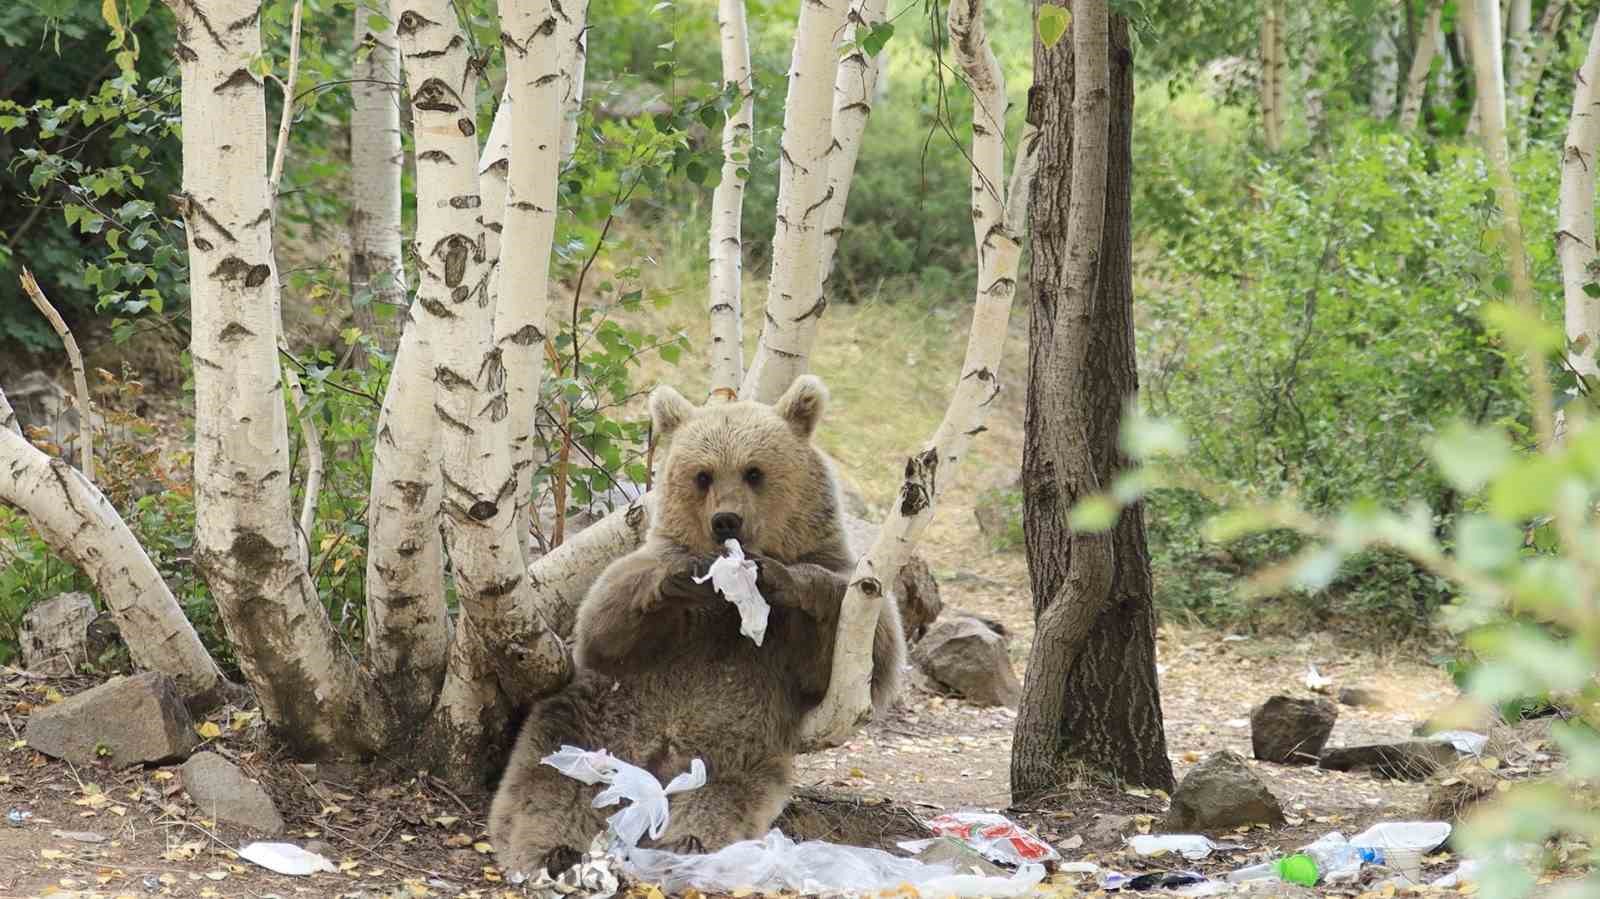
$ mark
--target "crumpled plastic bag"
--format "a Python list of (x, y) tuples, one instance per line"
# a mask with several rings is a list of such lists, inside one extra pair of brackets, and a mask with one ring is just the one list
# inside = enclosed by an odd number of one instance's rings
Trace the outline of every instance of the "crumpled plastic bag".
[(566, 896), (581, 896), (587, 899), (607, 899), (618, 891), (620, 883), (608, 850), (608, 836), (600, 833), (592, 842), (582, 861), (565, 871), (553, 875), (543, 867), (531, 878), (517, 872), (508, 872), (507, 880), (514, 885), (525, 885), (525, 892), (536, 899), (559, 899)]
[(337, 867), (326, 857), (290, 843), (276, 842), (254, 842), (237, 850), (239, 857), (276, 873), (289, 876), (307, 876), (320, 872), (337, 872)]
[[(1059, 860), (1061, 856), (1053, 847), (1003, 816), (997, 814), (973, 812), (954, 812), (938, 816), (923, 823), (936, 835), (953, 837), (960, 840), (992, 861), (1002, 864), (1013, 865)], [(899, 847), (910, 852), (919, 852), (931, 844), (932, 840), (898, 842)]]
[(692, 889), (707, 893), (749, 890), (766, 893), (784, 890), (808, 894), (845, 892), (856, 893), (891, 890), (910, 883), (924, 896), (1009, 897), (1025, 895), (1044, 879), (1043, 865), (1025, 864), (1009, 878), (958, 873), (948, 864), (930, 864), (914, 859), (902, 858), (880, 850), (813, 841), (798, 844), (774, 828), (761, 840), (742, 841), (706, 855), (685, 855), (649, 849), (633, 849), (624, 862), (628, 873), (642, 882), (657, 884), (668, 895)]
[(624, 799), (630, 800), (630, 804), (607, 819), (611, 831), (626, 848), (633, 848), (647, 833), (652, 840), (660, 838), (668, 823), (668, 796), (703, 786), (707, 780), (704, 762), (697, 757), (692, 761), (690, 771), (676, 776), (664, 787), (650, 772), (612, 756), (607, 750), (589, 751), (563, 744), (560, 750), (545, 757), (541, 761), (568, 776), (588, 784), (603, 783), (610, 785), (593, 799), (595, 809), (613, 805)]
[(714, 588), (737, 607), (741, 618), (741, 633), (750, 638), (758, 647), (762, 644), (770, 613), (770, 607), (757, 588), (758, 567), (755, 562), (746, 558), (738, 541), (730, 539), (724, 542), (728, 554), (720, 556), (713, 562), (705, 576), (694, 578), (695, 583), (703, 583), (708, 579), (712, 581)]

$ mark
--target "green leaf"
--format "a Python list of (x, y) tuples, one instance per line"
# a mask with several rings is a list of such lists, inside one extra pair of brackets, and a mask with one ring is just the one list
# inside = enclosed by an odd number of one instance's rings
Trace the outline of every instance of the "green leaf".
[(1070, 14), (1064, 7), (1047, 3), (1041, 5), (1037, 17), (1037, 29), (1040, 40), (1046, 49), (1054, 47), (1066, 33), (1070, 22)]
[(1430, 447), (1430, 453), (1441, 473), (1455, 488), (1468, 492), (1476, 492), (1502, 472), (1516, 458), (1504, 433), (1497, 429), (1478, 428), (1462, 423), (1458, 423), (1445, 430)]
[(1120, 512), (1118, 505), (1110, 496), (1096, 495), (1080, 500), (1069, 512), (1068, 523), (1074, 531), (1086, 533), (1097, 533), (1107, 531), (1115, 524)]
[(1484, 515), (1467, 515), (1458, 519), (1456, 526), (1456, 549), (1458, 557), (1467, 565), (1480, 570), (1496, 570), (1512, 563), (1517, 559), (1522, 541), (1522, 530), (1504, 522)]
[(887, 22), (876, 24), (861, 41), (862, 51), (871, 56), (878, 55), (892, 36), (894, 32), (894, 24)]

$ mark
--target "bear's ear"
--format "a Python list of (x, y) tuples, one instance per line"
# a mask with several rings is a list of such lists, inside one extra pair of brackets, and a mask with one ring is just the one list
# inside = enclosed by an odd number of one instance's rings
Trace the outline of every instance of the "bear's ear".
[(680, 393), (668, 385), (660, 385), (651, 394), (649, 403), (652, 425), (652, 434), (658, 441), (667, 438), (694, 414), (696, 408)]
[(828, 398), (827, 390), (819, 378), (813, 375), (804, 375), (796, 379), (775, 405), (776, 411), (800, 437), (810, 439), (819, 421)]

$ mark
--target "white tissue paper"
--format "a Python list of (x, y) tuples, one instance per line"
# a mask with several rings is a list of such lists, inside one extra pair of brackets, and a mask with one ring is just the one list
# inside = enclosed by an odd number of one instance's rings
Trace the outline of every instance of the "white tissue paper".
[(728, 553), (717, 558), (705, 576), (694, 578), (696, 583), (702, 583), (709, 579), (717, 591), (737, 607), (741, 618), (741, 633), (749, 637), (758, 647), (762, 644), (771, 608), (757, 589), (758, 566), (755, 562), (746, 558), (738, 541), (730, 539), (724, 542)]
[(668, 824), (668, 795), (702, 787), (707, 782), (704, 762), (699, 757), (692, 761), (690, 771), (676, 776), (665, 787), (649, 772), (614, 757), (607, 750), (589, 751), (563, 744), (559, 751), (543, 758), (542, 763), (555, 768), (565, 775), (589, 784), (605, 782), (610, 785), (593, 799), (592, 806), (601, 808), (629, 799), (630, 804), (607, 819), (611, 830), (628, 849), (634, 848), (647, 833), (651, 839), (659, 839)]

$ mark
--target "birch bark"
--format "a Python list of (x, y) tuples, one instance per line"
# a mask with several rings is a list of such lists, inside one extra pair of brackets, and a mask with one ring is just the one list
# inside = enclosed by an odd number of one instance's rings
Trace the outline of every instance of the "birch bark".
[(807, 366), (818, 322), (827, 305), (822, 290), (821, 246), (826, 206), (831, 198), (828, 191), (829, 150), (832, 144), (832, 90), (838, 68), (836, 41), (844, 27), (847, 10), (846, 0), (809, 0), (801, 6), (790, 70), (780, 151), (780, 181), (771, 273), (762, 333), (739, 397), (772, 404)]
[(1595, 218), (1596, 174), (1596, 151), (1600, 146), (1600, 81), (1600, 22), (1591, 32), (1587, 54), (1576, 75), (1570, 119), (1562, 157), (1557, 242), (1562, 273), (1566, 337), (1571, 348), (1568, 354), (1569, 365), (1586, 379), (1600, 377), (1600, 301), (1586, 292), (1597, 280)]
[(1381, 9), (1375, 19), (1376, 32), (1371, 49), (1372, 72), (1371, 113), (1378, 120), (1388, 120), (1396, 110), (1399, 71), (1398, 48), (1395, 33), (1396, 26), (1394, 5), (1390, 4)]
[[(38, 450), (11, 425), (0, 428), (0, 502), (19, 509), (56, 553), (78, 565), (90, 579), (114, 619), (136, 667), (171, 674), (189, 704), (209, 705), (220, 699), (225, 681), (151, 560), (104, 495), (79, 470)], [(10, 407), (0, 394), (0, 420), (5, 419)]]
[(981, 0), (957, 0), (949, 6), (948, 25), (956, 55), (974, 95), (974, 134), (971, 181), (974, 236), (978, 251), (977, 286), (973, 321), (961, 374), (943, 420), (929, 442), (908, 460), (900, 494), (871, 549), (857, 562), (841, 612), (828, 692), (804, 723), (804, 739), (810, 745), (838, 745), (865, 721), (869, 713), (873, 638), (882, 601), (933, 516), (940, 495), (948, 487), (974, 435), (981, 432), (991, 403), (1000, 391), (998, 375), (1020, 259), (1021, 237), (1036, 151), (1036, 133), (1031, 125), (1024, 130), (1010, 187), (1005, 184), (1004, 134), (1005, 90), (1002, 74), (987, 39)]
[(1427, 77), (1439, 43), (1444, 0), (1430, 0), (1427, 15), (1419, 34), (1409, 70), (1398, 126), (1403, 131), (1413, 130), (1419, 122), (1427, 85)]
[(751, 158), (753, 115), (753, 91), (748, 33), (743, 0), (719, 0), (718, 12), (723, 84), (733, 86), (740, 98), (738, 109), (725, 120), (722, 136), (723, 165), (720, 180), (713, 193), (709, 245), (710, 393), (736, 394), (742, 382), (744, 359), (742, 328), (742, 209)]
[(402, 253), (401, 180), (404, 161), (400, 117), (400, 73), (394, 21), (389, 14), (387, 0), (357, 0), (354, 17), (354, 42), (358, 49), (352, 77), (351, 143), (350, 286), (356, 324), (390, 354), (396, 352), (406, 294)]
[[(841, 59), (835, 84), (833, 121), (834, 139), (828, 158), (830, 195), (825, 212), (822, 252), (822, 276), (824, 284), (832, 274), (838, 245), (842, 237), (849, 193), (867, 125), (877, 93), (886, 51), (871, 57), (856, 45)], [(887, 0), (858, 0), (850, 8), (844, 39), (846, 45), (854, 44), (885, 20)], [(993, 111), (987, 110), (986, 121), (994, 118)]]
[(553, 4), (558, 17), (559, 27), (558, 38), (561, 56), (559, 64), (562, 78), (560, 141), (559, 147), (561, 160), (570, 159), (576, 148), (581, 107), (585, 89), (588, 27), (587, 20), (589, 0), (568, 0), (568, 2)]
[(1263, 131), (1265, 148), (1270, 153), (1277, 153), (1282, 147), (1285, 112), (1284, 108), (1285, 94), (1283, 80), (1286, 73), (1282, 49), (1282, 30), (1285, 25), (1282, 0), (1267, 0), (1264, 11), (1261, 35), (1261, 103), (1263, 114)]
[(381, 728), (371, 682), (337, 640), (311, 580), (291, 509), (286, 418), (278, 361), (277, 280), (273, 263), (263, 84), (249, 69), (261, 51), (257, 3), (252, 0), (169, 0), (176, 14), (183, 90), (183, 193), (179, 205), (186, 224), (191, 275), (191, 341), (196, 403), (195, 497), (196, 503), (196, 564), (207, 580), (249, 682), (256, 688), (266, 717), (303, 756), (375, 744)]

